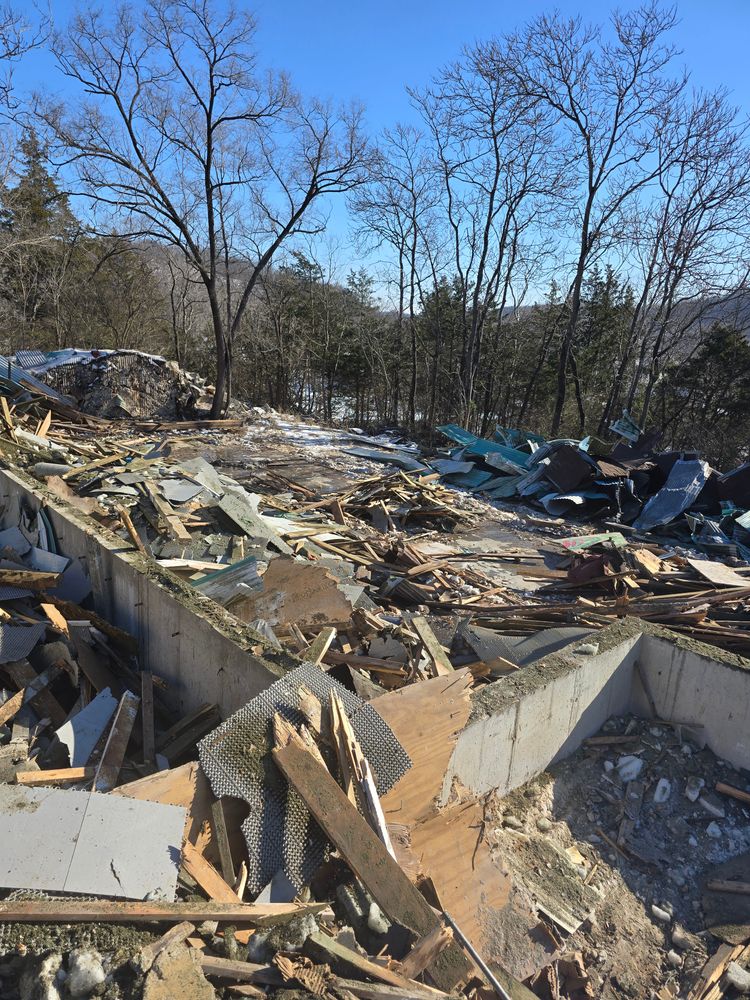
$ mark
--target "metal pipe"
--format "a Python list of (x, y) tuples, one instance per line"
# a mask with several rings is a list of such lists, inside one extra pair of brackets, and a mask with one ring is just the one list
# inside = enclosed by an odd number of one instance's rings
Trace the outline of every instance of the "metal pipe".
[(485, 976), (501, 1000), (512, 1000), (511, 996), (502, 986), (473, 946), (460, 929), (452, 918), (447, 912), (443, 911), (443, 916), (446, 922), (451, 928), (455, 935)]

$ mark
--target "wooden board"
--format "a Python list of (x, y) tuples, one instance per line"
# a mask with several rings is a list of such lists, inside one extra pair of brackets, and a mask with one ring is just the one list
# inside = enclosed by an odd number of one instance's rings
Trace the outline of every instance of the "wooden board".
[(381, 800), (387, 823), (410, 825), (435, 812), (435, 801), (442, 788), (443, 781), (458, 734), (467, 724), (471, 709), (470, 698), (471, 672), (467, 669), (460, 669), (447, 676), (430, 679), (381, 696), (372, 702), (373, 707), (390, 727), (412, 760), (412, 767)]
[(0, 585), (38, 591), (54, 588), (59, 581), (61, 574), (29, 570), (16, 570), (0, 568)]
[(108, 739), (101, 757), (94, 780), (94, 790), (100, 792), (107, 792), (115, 787), (125, 756), (126, 749), (136, 720), (140, 699), (130, 691), (126, 691), (123, 695), (116, 711)]
[(240, 902), (239, 898), (232, 888), (226, 883), (219, 873), (196, 849), (190, 842), (186, 841), (183, 845), (183, 852), (182, 863), (189, 875), (194, 879), (207, 895), (209, 899), (226, 903)]
[(199, 903), (187, 902), (116, 901), (104, 900), (83, 901), (61, 899), (57, 900), (0, 901), (0, 922), (45, 923), (53, 922), (70, 923), (84, 922), (123, 923), (163, 922), (169, 923), (213, 921), (264, 926), (287, 922), (299, 916), (318, 913), (326, 907), (325, 903), (226, 904), (214, 902)]
[[(287, 779), (304, 800), (312, 815), (355, 873), (387, 915), (420, 936), (426, 935), (437, 926), (438, 919), (425, 899), (414, 886), (323, 765), (294, 740), (274, 750), (274, 759)], [(471, 966), (457, 946), (451, 946), (438, 957), (431, 971), (433, 980), (439, 988), (449, 990), (470, 974)]]
[(744, 587), (748, 581), (733, 569), (723, 564), (708, 560), (687, 558), (687, 562), (696, 573), (716, 586), (725, 587)]
[(16, 783), (27, 787), (44, 786), (56, 786), (70, 784), (92, 780), (96, 772), (94, 767), (74, 767), (69, 768), (16, 772)]
[(303, 946), (303, 953), (319, 964), (326, 964), (336, 973), (343, 976), (352, 976), (356, 978), (366, 977), (408, 990), (413, 986), (420, 992), (419, 984), (412, 984), (402, 975), (384, 966), (379, 965), (342, 944), (330, 936), (317, 931), (307, 937)]
[(447, 654), (439, 642), (428, 622), (424, 617), (414, 615), (411, 620), (411, 625), (417, 634), (434, 666), (435, 674), (440, 675), (450, 675), (454, 674), (454, 668)]
[[(51, 720), (54, 726), (59, 728), (65, 721), (68, 714), (47, 687), (43, 687), (36, 695), (36, 705), (43, 715)], [(39, 676), (26, 659), (2, 664), (2, 669), (19, 688), (32, 685)]]

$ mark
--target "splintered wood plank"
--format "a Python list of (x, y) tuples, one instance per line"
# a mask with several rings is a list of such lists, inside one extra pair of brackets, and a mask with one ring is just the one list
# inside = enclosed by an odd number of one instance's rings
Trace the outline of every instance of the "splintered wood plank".
[(170, 535), (178, 541), (188, 544), (192, 543), (192, 537), (182, 523), (179, 517), (168, 502), (164, 500), (147, 480), (144, 487), (156, 511), (165, 524)]
[(434, 812), (434, 803), (442, 788), (444, 778), (458, 735), (467, 724), (471, 710), (470, 695), (472, 676), (468, 669), (463, 668), (446, 675), (407, 686), (379, 697), (372, 702), (373, 708), (389, 726), (412, 760), (412, 767), (380, 801), (388, 824), (411, 824)]
[(54, 605), (47, 603), (41, 603), (40, 607), (51, 623), (61, 632), (69, 637), (69, 630), (67, 620)]
[(63, 481), (68, 481), (88, 472), (98, 469), (122, 460), (124, 456), (122, 452), (117, 452), (92, 461), (92, 462), (83, 465), (77, 466), (64, 473), (61, 477)]
[(96, 900), (95, 901), (60, 900), (0, 901), (0, 922), (47, 923), (105, 922), (112, 923), (148, 923), (152, 922), (179, 923), (187, 919), (194, 923), (206, 921), (261, 926), (285, 923), (296, 917), (321, 912), (327, 903), (287, 903), (253, 904), (206, 902), (156, 902)]
[(180, 943), (194, 934), (196, 928), (194, 924), (189, 921), (182, 921), (169, 929), (161, 938), (149, 945), (143, 947), (137, 957), (139, 967), (145, 970), (151, 967), (155, 959), (160, 953), (168, 948)]
[(453, 938), (453, 933), (450, 927), (440, 925), (427, 935), (418, 940), (400, 964), (402, 973), (406, 978), (413, 979), (429, 968), (434, 960), (451, 942)]
[[(274, 748), (274, 759), (289, 782), (303, 799), (314, 818), (379, 905), (391, 918), (421, 936), (426, 935), (437, 926), (439, 920), (429, 905), (388, 852), (383, 844), (323, 765), (295, 741), (290, 741), (286, 746)], [(470, 974), (471, 966), (457, 946), (451, 946), (438, 957), (431, 972), (433, 980), (438, 988), (449, 990)]]
[(148, 555), (146, 548), (135, 527), (129, 513), (126, 508), (121, 505), (116, 505), (116, 509), (120, 519), (128, 535), (138, 551), (144, 555)]
[(221, 799), (216, 799), (211, 806), (211, 824), (220, 860), (223, 878), (230, 885), (234, 885), (236, 877), (232, 858), (223, 806)]
[(717, 950), (705, 963), (698, 979), (688, 995), (688, 1000), (702, 1000), (711, 995), (711, 988), (720, 981), (729, 963), (736, 960), (744, 950), (744, 945), (731, 946), (723, 942)]
[(38, 424), (35, 433), (38, 437), (46, 438), (52, 422), (52, 411), (48, 410), (45, 416)]
[(115, 787), (125, 755), (127, 747), (137, 716), (140, 699), (130, 691), (126, 691), (123, 695), (118, 706), (106, 744), (99, 763), (94, 781), (94, 790), (100, 792), (107, 792)]
[(16, 784), (29, 787), (44, 786), (58, 786), (92, 780), (97, 770), (92, 767), (71, 767), (73, 768), (51, 769), (36, 771), (16, 772)]
[(5, 394), (0, 397), (0, 403), (2, 418), (13, 441), (17, 441), (14, 426), (9, 406)]
[(57, 728), (65, 722), (68, 714), (45, 685), (39, 686), (38, 681), (40, 677), (26, 660), (6, 662), (1, 668), (19, 688), (34, 685), (34, 697), (38, 708), (43, 713), (44, 717), (49, 718)]
[(26, 689), (22, 689), (3, 703), (0, 707), (0, 725), (3, 725), (12, 719), (23, 706), (26, 692)]
[(93, 611), (87, 610), (72, 602), (50, 595), (49, 600), (64, 616), (69, 621), (87, 621), (94, 625), (98, 630), (123, 647), (134, 654), (138, 654), (138, 644), (136, 639), (129, 633), (112, 625)]
[(318, 963), (328, 965), (336, 973), (343, 976), (366, 977), (408, 990), (414, 985), (420, 992), (425, 989), (418, 984), (412, 984), (402, 975), (376, 963), (354, 951), (329, 936), (317, 931), (307, 937), (303, 946), (303, 953)]
[(421, 616), (412, 616), (411, 625), (417, 634), (433, 664), (436, 675), (448, 675), (454, 673), (454, 668), (447, 654), (439, 642), (427, 620)]
[(329, 627), (323, 629), (304, 652), (304, 660), (319, 665), (336, 636), (337, 632), (336, 627)]
[(239, 897), (216, 870), (189, 841), (183, 844), (183, 853), (182, 862), (185, 869), (211, 900), (226, 903), (240, 902)]

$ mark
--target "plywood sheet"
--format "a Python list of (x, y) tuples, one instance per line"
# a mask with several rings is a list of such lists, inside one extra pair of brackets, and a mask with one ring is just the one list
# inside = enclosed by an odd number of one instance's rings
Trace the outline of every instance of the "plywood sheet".
[(232, 611), (245, 622), (261, 618), (273, 626), (294, 622), (301, 627), (311, 627), (329, 625), (346, 625), (351, 619), (352, 603), (339, 588), (337, 580), (322, 567), (285, 557), (278, 557), (270, 561), (263, 577), (263, 592), (235, 604)]
[(739, 574), (732, 568), (720, 563), (709, 560), (687, 558), (687, 562), (700, 576), (717, 586), (732, 587), (746, 587), (748, 583), (748, 578)]
[(377, 698), (372, 705), (388, 725), (411, 758), (413, 766), (381, 800), (387, 823), (411, 825), (435, 812), (435, 801), (442, 788), (443, 781), (457, 737), (467, 723), (470, 713), (470, 686), (473, 678), (467, 669), (460, 669), (451, 674), (410, 685)]

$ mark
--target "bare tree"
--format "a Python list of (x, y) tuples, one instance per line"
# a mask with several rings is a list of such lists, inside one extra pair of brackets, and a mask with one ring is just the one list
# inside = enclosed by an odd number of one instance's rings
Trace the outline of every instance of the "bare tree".
[[(421, 93), (412, 93), (432, 141), (435, 167), (443, 189), (442, 202), (451, 270), (457, 274), (462, 291), (464, 335), (460, 369), (463, 418), (473, 424), (477, 410), (476, 392), (487, 324), (493, 315), (496, 342), (502, 335), (502, 319), (506, 306), (525, 285), (524, 271), (543, 199), (560, 181), (551, 144), (551, 118), (546, 107), (516, 95), (514, 76), (506, 73), (502, 60), (488, 57), (487, 46), (478, 46), (465, 52), (463, 60), (443, 70), (430, 88)], [(496, 44), (490, 47), (495, 58), (500, 52)]]
[(109, 226), (113, 214), (126, 224), (131, 238), (156, 240), (177, 247), (202, 280), (210, 307), (216, 354), (216, 388), (211, 415), (224, 412), (231, 392), (231, 350), (258, 279), (281, 245), (299, 234), (321, 231), (326, 219), (316, 210), (328, 196), (346, 191), (359, 183), (366, 150), (358, 108), (335, 110), (317, 101), (305, 102), (282, 75), (260, 72), (253, 45), (255, 28), (252, 18), (233, 7), (214, 6), (207, 0), (148, 0), (139, 13), (121, 6), (111, 20), (92, 7), (75, 17), (67, 31), (55, 40), (54, 49), (63, 72), (88, 95), (78, 104), (40, 97), (36, 111), (61, 164), (76, 167), (82, 191), (106, 214)]
[[(649, 203), (639, 205), (639, 220), (632, 219), (632, 232), (641, 238), (632, 242), (642, 261), (641, 290), (613, 388), (619, 389), (633, 351), (637, 355), (624, 405), (633, 408), (639, 390), (644, 390), (639, 420), (647, 420), (652, 393), (665, 356), (688, 355), (697, 344), (704, 315), (720, 302), (730, 300), (746, 287), (750, 247), (750, 153), (746, 143), (748, 124), (739, 122), (737, 110), (729, 105), (723, 92), (695, 95), (690, 102), (674, 102), (660, 133), (658, 153), (658, 190), (650, 193)], [(602, 423), (611, 415), (605, 410)]]
[(13, 93), (13, 65), (25, 54), (43, 44), (49, 36), (51, 19), (48, 11), (34, 7), (34, 16), (30, 17), (27, 13), (10, 3), (1, 3), (0, 8), (0, 66), (4, 67), (4, 71), (0, 77), (0, 106), (9, 109), (15, 104)]
[(428, 274), (435, 278), (429, 246), (434, 236), (434, 212), (441, 196), (422, 133), (412, 126), (397, 125), (394, 129), (385, 131), (369, 182), (358, 191), (352, 205), (360, 220), (358, 230), (360, 243), (370, 251), (387, 247), (395, 257), (394, 264), (397, 312), (396, 316), (395, 365), (385, 378), (393, 377), (392, 418), (398, 422), (402, 398), (402, 358), (404, 343), (404, 326), (409, 329), (410, 371), (405, 412), (408, 425), (413, 428), (415, 423), (418, 368), (417, 312), (421, 301), (420, 264), (427, 263)]
[(654, 0), (630, 12), (612, 14), (613, 41), (602, 38), (601, 29), (584, 25), (580, 18), (567, 19), (558, 14), (540, 16), (500, 45), (489, 46), (484, 54), (488, 64), (513, 77), (518, 97), (550, 110), (556, 119), (558, 147), (568, 152), (570, 169), (577, 182), (570, 210), (576, 245), (574, 272), (567, 298), (567, 320), (563, 329), (557, 372), (557, 390), (550, 431), (556, 434), (561, 424), (581, 302), (581, 288), (592, 257), (617, 236), (612, 227), (624, 204), (653, 179), (655, 169), (650, 159), (656, 135), (669, 107), (685, 86), (685, 78), (669, 79), (664, 72), (675, 52), (663, 39), (675, 22), (675, 9), (664, 9)]

